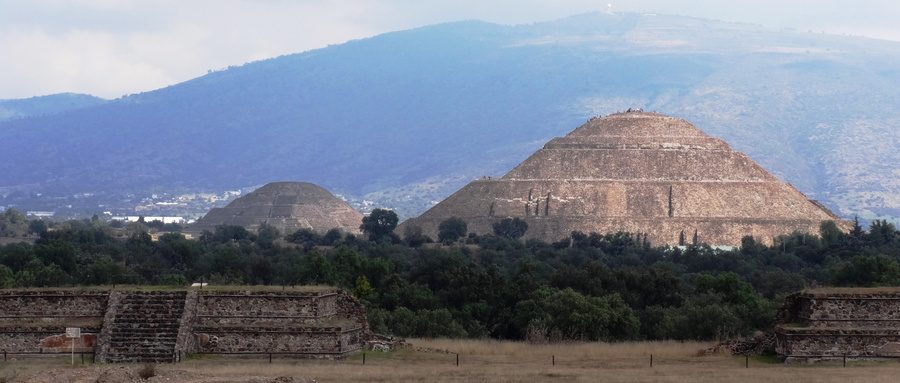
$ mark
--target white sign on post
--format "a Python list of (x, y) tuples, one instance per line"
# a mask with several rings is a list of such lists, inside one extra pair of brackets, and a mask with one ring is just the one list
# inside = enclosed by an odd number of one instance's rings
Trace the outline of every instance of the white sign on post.
[(78, 327), (66, 327), (66, 338), (72, 338), (72, 352), (71, 357), (72, 364), (74, 367), (74, 351), (76, 342), (75, 338), (81, 338), (81, 329)]
[(69, 338), (79, 338), (81, 329), (78, 327), (67, 327), (66, 330), (66, 337)]

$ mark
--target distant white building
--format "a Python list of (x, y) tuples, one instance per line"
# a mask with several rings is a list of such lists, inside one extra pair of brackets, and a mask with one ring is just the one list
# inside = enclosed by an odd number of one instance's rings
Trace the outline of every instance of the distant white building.
[[(166, 223), (186, 223), (185, 217), (164, 217), (144, 216), (144, 222), (159, 221)], [(119, 220), (127, 222), (137, 222), (140, 218), (140, 216), (126, 216), (122, 217), (112, 217), (111, 220)]]

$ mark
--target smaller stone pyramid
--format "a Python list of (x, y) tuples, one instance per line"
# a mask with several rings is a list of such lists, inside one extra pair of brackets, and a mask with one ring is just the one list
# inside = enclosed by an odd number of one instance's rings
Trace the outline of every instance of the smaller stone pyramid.
[(565, 136), (552, 139), (545, 146), (502, 177), (476, 180), (419, 216), (402, 223), (397, 232), (402, 232), (408, 226), (418, 226), (427, 235), (436, 239), (439, 223), (453, 215), (466, 221), (470, 232), (481, 234), (491, 233), (493, 224), (505, 218), (515, 217), (523, 219), (530, 225), (524, 237), (552, 241), (568, 238), (572, 231), (607, 233), (622, 231), (636, 234), (656, 245), (682, 245), (694, 243), (727, 246), (740, 246), (742, 237), (750, 235), (765, 243), (771, 243), (775, 236), (794, 232), (818, 233), (821, 221), (833, 220), (846, 231), (849, 225), (820, 204), (810, 200), (788, 183), (782, 182), (741, 152), (734, 151), (721, 139), (710, 137), (683, 119), (639, 111), (613, 114), (603, 118), (594, 118)]
[(276, 227), (283, 233), (287, 233), (306, 228), (322, 233), (335, 228), (351, 233), (358, 234), (363, 215), (325, 189), (312, 183), (298, 182), (273, 182), (235, 200), (222, 208), (213, 208), (186, 231), (193, 233), (199, 233), (205, 230), (213, 231), (218, 224), (241, 226), (251, 231), (256, 231), (263, 223)]

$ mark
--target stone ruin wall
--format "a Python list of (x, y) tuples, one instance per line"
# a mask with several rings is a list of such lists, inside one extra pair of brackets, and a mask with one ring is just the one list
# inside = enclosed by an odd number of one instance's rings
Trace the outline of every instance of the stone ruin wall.
[(795, 331), (787, 335), (776, 333), (776, 351), (781, 355), (786, 356), (785, 362), (811, 362), (822, 360), (845, 358), (895, 358), (900, 357), (900, 332), (896, 331), (862, 330), (849, 331), (832, 330)]
[(265, 354), (269, 353), (296, 356), (342, 357), (361, 349), (363, 342), (369, 337), (368, 328), (365, 324), (365, 311), (360, 303), (341, 290), (331, 290), (320, 292), (301, 293), (289, 292), (201, 292), (197, 294), (197, 306), (196, 317), (193, 327), (196, 349), (202, 353), (233, 355), (238, 354)]
[[(343, 357), (362, 348), (363, 343), (372, 337), (366, 322), (364, 307), (348, 293), (338, 289), (310, 292), (188, 291), (175, 349), (184, 355), (197, 351), (218, 354), (253, 354), (278, 353), (310, 357)], [(99, 352), (102, 346), (98, 340), (106, 322), (113, 323), (116, 313), (108, 310), (111, 297), (121, 299), (122, 291), (0, 291), (0, 350), (12, 353), (66, 352), (71, 350), (72, 342), (65, 337), (65, 327), (82, 327), (82, 338), (76, 342), (76, 352)]]
[(197, 334), (203, 338), (199, 342), (199, 352), (205, 353), (229, 355), (252, 354), (280, 354), (299, 357), (308, 356), (331, 357), (343, 357), (361, 349), (364, 340), (359, 326), (354, 324), (350, 326), (320, 327), (296, 327), (281, 329), (266, 327), (254, 327), (248, 326), (237, 329), (233, 328), (207, 328), (199, 330), (204, 332)]
[(784, 319), (785, 323), (776, 326), (776, 351), (788, 361), (812, 361), (847, 357), (852, 358), (900, 358), (900, 293), (833, 293), (827, 294), (803, 293), (798, 295), (796, 312)]
[(239, 291), (199, 291), (197, 295), (196, 326), (212, 325), (281, 325), (286, 323), (309, 324), (331, 319), (335, 316), (338, 291), (316, 292), (261, 292)]
[(108, 291), (21, 291), (0, 291), (0, 349), (9, 352), (35, 353), (71, 351), (72, 339), (65, 337), (65, 330), (69, 323), (74, 323), (81, 328), (81, 338), (75, 339), (75, 352), (92, 352), (102, 325), (108, 299)]
[[(492, 225), (506, 217), (524, 218), (530, 225), (525, 237), (557, 240), (568, 238), (573, 227), (587, 233), (592, 231), (603, 234), (621, 230), (644, 235), (654, 245), (679, 245), (681, 232), (689, 245), (696, 231), (701, 243), (738, 246), (744, 236), (751, 235), (762, 243), (772, 244), (774, 237), (798, 230), (817, 234), (821, 221), (837, 218), (829, 216), (810, 203), (792, 204), (795, 198), (780, 198), (785, 195), (801, 195), (788, 184), (761, 182), (733, 182), (722, 184), (687, 182), (558, 181), (554, 182), (526, 181), (502, 182), (485, 180), (471, 183), (422, 216), (407, 223), (420, 226), (424, 234), (436, 239), (441, 217), (456, 215), (467, 222), (469, 232), (480, 234), (493, 233)], [(788, 211), (792, 216), (770, 219), (776, 211)], [(511, 199), (497, 199), (494, 195), (518, 196)], [(805, 219), (816, 215), (819, 219)]]
[(800, 309), (797, 318), (810, 327), (867, 327), (875, 324), (879, 327), (900, 327), (900, 295), (882, 294), (862, 295), (852, 294), (843, 296), (827, 296), (819, 298), (811, 297), (801, 300)]

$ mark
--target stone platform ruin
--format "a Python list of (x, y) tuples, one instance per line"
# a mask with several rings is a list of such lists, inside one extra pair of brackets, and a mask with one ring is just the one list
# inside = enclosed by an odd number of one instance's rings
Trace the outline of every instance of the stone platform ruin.
[(781, 323), (775, 327), (775, 351), (789, 362), (811, 362), (833, 359), (865, 359), (900, 358), (900, 288), (829, 288), (806, 291), (789, 296), (782, 314)]
[(569, 237), (572, 231), (607, 233), (623, 231), (641, 235), (655, 245), (680, 245), (705, 243), (716, 246), (740, 246), (743, 236), (754, 236), (759, 242), (771, 244), (775, 236), (795, 232), (817, 233), (822, 221), (833, 220), (844, 232), (850, 228), (850, 223), (839, 218), (819, 203), (810, 200), (788, 183), (780, 181), (744, 154), (733, 150), (721, 139), (710, 137), (685, 120), (653, 113), (629, 112), (594, 118), (565, 136), (552, 139), (541, 149), (500, 178), (486, 178), (473, 181), (420, 216), (406, 221), (397, 230), (400, 234), (410, 226), (418, 226), (426, 236), (437, 237), (439, 222), (454, 216), (466, 220), (470, 233), (491, 234), (493, 224), (505, 218), (521, 218), (528, 223), (527, 238), (555, 241)]
[[(71, 352), (93, 354), (97, 362), (123, 363), (176, 362), (190, 354), (201, 354), (322, 358), (343, 358), (361, 349), (364, 343), (373, 337), (367, 326), (364, 307), (353, 297), (339, 289), (316, 288), (308, 291), (239, 291), (193, 290), (189, 291), (89, 290), (40, 290), (0, 291), (0, 349), (7, 355), (41, 355), (66, 354)], [(81, 338), (66, 338), (66, 327), (81, 327)]]

